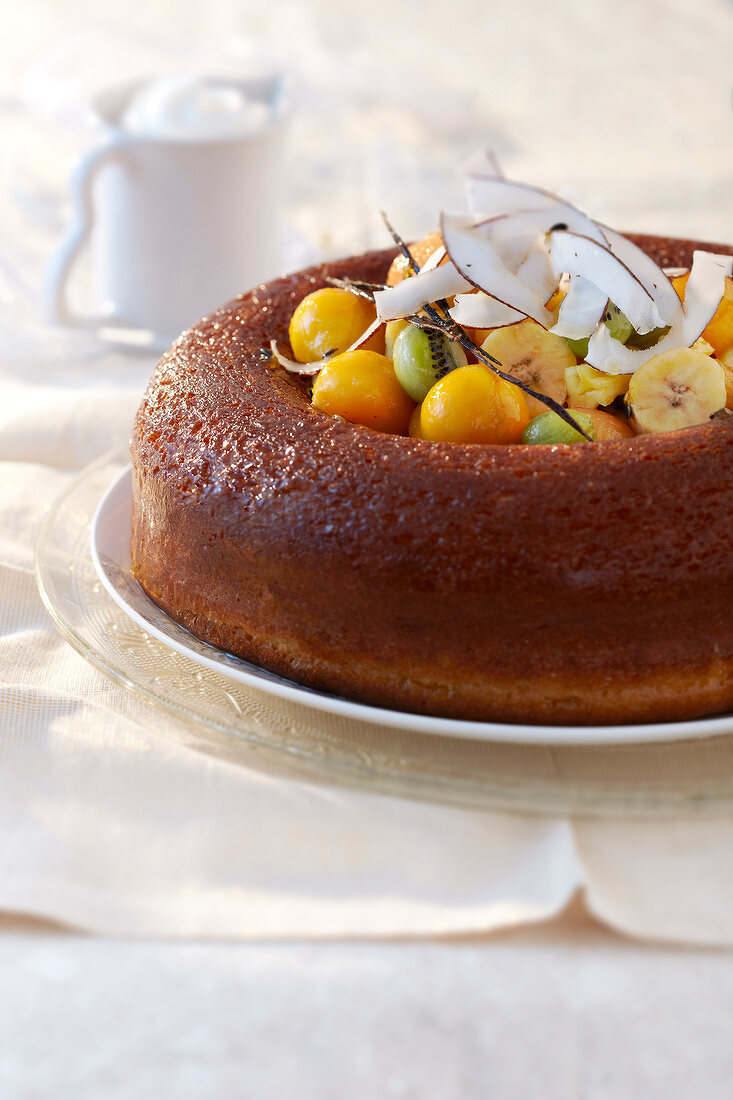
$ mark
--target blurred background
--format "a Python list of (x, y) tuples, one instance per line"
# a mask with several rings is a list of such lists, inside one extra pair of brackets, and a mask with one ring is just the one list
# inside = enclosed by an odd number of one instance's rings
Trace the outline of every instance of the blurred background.
[(435, 225), (439, 207), (463, 207), (460, 167), (477, 148), (493, 148), (508, 176), (560, 191), (615, 227), (715, 240), (733, 239), (733, 159), (731, 143), (731, 57), (733, 53), (733, 4), (726, 0), (618, 0), (614, 3), (532, 0), (510, 4), (465, 0), (450, 5), (434, 0), (298, 0), (210, 0), (206, 2), (139, 0), (112, 6), (86, 0), (11, 0), (5, 5), (0, 53), (0, 107), (4, 138), (0, 151), (0, 281), (3, 300), (35, 309), (43, 265), (69, 218), (67, 177), (74, 160), (91, 140), (84, 112), (92, 93), (110, 84), (157, 73), (189, 71), (234, 72), (243, 57), (261, 54), (293, 76), (295, 93), (285, 166), (283, 269), (388, 243), (378, 212), (384, 207), (405, 236), (416, 237)]

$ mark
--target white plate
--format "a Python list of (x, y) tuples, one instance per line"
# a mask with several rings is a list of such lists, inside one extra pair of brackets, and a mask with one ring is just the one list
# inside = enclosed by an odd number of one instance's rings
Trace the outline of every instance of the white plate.
[(129, 465), (111, 485), (98, 505), (91, 527), (91, 555), (99, 578), (111, 597), (133, 621), (164, 644), (196, 662), (236, 681), (307, 706), (353, 719), (405, 730), (457, 738), (525, 744), (589, 745), (652, 742), (709, 737), (733, 732), (733, 715), (684, 722), (611, 726), (546, 726), (466, 721), (430, 717), (364, 705), (298, 685), (199, 640), (174, 621), (150, 600), (131, 574), (130, 557), (132, 474)]

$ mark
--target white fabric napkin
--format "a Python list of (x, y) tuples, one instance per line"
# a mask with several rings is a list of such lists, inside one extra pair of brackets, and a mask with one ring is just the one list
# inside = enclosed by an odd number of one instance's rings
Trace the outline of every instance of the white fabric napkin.
[[(733, 816), (666, 821), (573, 821), (466, 810), (309, 783), (280, 772), (239, 766), (193, 751), (187, 729), (117, 687), (78, 656), (55, 631), (39, 598), (33, 573), (32, 540), (43, 513), (81, 467), (124, 440), (153, 361), (106, 349), (94, 336), (46, 328), (30, 308), (43, 260), (62, 224), (63, 156), (51, 161), (51, 126), (36, 139), (35, 166), (46, 166), (45, 192), (21, 165), (0, 197), (5, 236), (0, 251), (0, 909), (52, 917), (95, 932), (176, 937), (413, 936), (487, 931), (550, 917), (581, 891), (591, 912), (624, 932), (645, 938), (705, 944), (733, 944)], [(433, 90), (444, 47), (439, 28), (404, 58), (411, 18), (389, 38), (373, 20), (380, 50), (393, 50), (388, 117), (375, 91), (388, 73), (387, 54), (370, 70), (365, 52), (338, 99), (312, 79), (328, 55), (335, 78), (346, 72), (336, 40), (325, 55), (301, 18), (311, 112), (291, 152), (303, 167), (290, 200), (291, 225), (306, 257), (311, 249), (331, 254), (374, 244), (378, 203), (388, 194), (390, 210), (405, 233), (424, 231), (435, 207), (459, 199), (444, 164), (475, 146), (478, 133), (512, 155), (512, 174), (552, 185), (585, 171), (584, 186), (603, 177), (594, 211), (626, 227), (721, 237), (732, 177), (713, 128), (698, 125), (708, 92), (725, 74), (725, 36), (709, 32), (726, 18), (722, 3), (710, 1), (707, 21), (677, 0), (673, 6), (623, 4), (615, 16), (642, 60), (610, 73), (606, 92), (594, 82), (606, 64), (606, 42), (594, 20), (573, 16), (573, 66), (556, 70), (549, 99), (539, 57), (561, 56), (562, 26), (535, 3), (533, 16), (517, 15), (531, 48), (508, 52), (493, 43), (490, 80), (477, 92), (470, 73), (485, 72), (481, 36), (464, 36), (465, 74), (450, 68), (458, 92), (423, 98), (426, 79)], [(692, 48), (704, 43), (708, 77), (685, 79)], [(89, 47), (77, 44), (54, 58), (68, 74)], [(39, 93), (54, 74), (52, 63), (37, 68), (26, 91)], [(578, 139), (584, 155), (570, 159), (563, 126)], [(315, 4), (325, 27), (332, 27), (332, 4)], [(682, 151), (674, 136), (681, 125), (689, 140), (683, 156)], [(184, 4), (191, 20), (199, 28), (199, 10)], [(511, 15), (504, 13), (500, 33), (511, 32)]]
[(0, 909), (52, 917), (92, 931), (129, 935), (225, 937), (326, 936), (414, 936), (487, 931), (551, 917), (582, 888), (591, 911), (618, 928), (642, 937), (717, 944), (733, 944), (733, 819), (658, 822), (583, 822), (470, 811), (310, 783), (274, 770), (252, 769), (202, 755), (187, 745), (186, 731), (167, 716), (129, 695), (84, 662), (55, 631), (36, 591), (32, 555), (33, 534), (41, 517), (78, 468), (105, 447), (123, 441), (152, 362), (107, 351), (93, 337), (65, 335), (64, 354), (76, 362), (74, 382), (61, 385), (61, 358), (45, 384), (28, 366), (0, 356)]

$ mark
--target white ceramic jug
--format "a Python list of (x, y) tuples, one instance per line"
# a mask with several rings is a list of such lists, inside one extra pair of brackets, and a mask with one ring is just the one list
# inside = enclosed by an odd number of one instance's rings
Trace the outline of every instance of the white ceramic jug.
[[(197, 132), (186, 138), (131, 132), (123, 126), (123, 115), (139, 86), (113, 89), (96, 98), (93, 111), (102, 134), (101, 142), (80, 160), (71, 181), (74, 220), (46, 272), (46, 302), (51, 318), (64, 324), (137, 330), (150, 346), (165, 347), (185, 328), (232, 297), (278, 274), (280, 259), (280, 220), (283, 134), (287, 111), (287, 89), (281, 76), (247, 83), (247, 93), (268, 102), (268, 123), (257, 132), (223, 137)], [(69, 280), (74, 263), (88, 239), (91, 249), (93, 283), (100, 310), (93, 316), (80, 315), (69, 305)]]

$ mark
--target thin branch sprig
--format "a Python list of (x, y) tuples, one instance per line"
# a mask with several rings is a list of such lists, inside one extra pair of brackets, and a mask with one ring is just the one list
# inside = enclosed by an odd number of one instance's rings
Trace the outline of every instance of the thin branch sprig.
[(374, 303), (374, 292), (385, 289), (384, 284), (374, 283), (360, 280), (356, 280), (346, 277), (341, 278), (333, 276), (326, 276), (326, 281), (329, 285), (346, 290), (357, 296), (368, 300)]
[[(543, 403), (571, 427), (579, 432), (587, 441), (592, 442), (591, 438), (564, 407), (547, 395), (533, 389), (530, 386), (502, 370), (502, 364), (477, 344), (460, 325), (448, 316), (449, 305), (445, 299), (432, 305), (427, 305), (423, 308), (433, 327), (439, 329), (450, 339), (461, 344), (468, 351), (502, 379), (518, 387), (527, 395)], [(419, 274), (420, 268), (405, 242), (393, 227), (383, 210), (381, 216), (388, 231), (414, 274)], [(421, 318), (414, 318), (419, 324)]]

